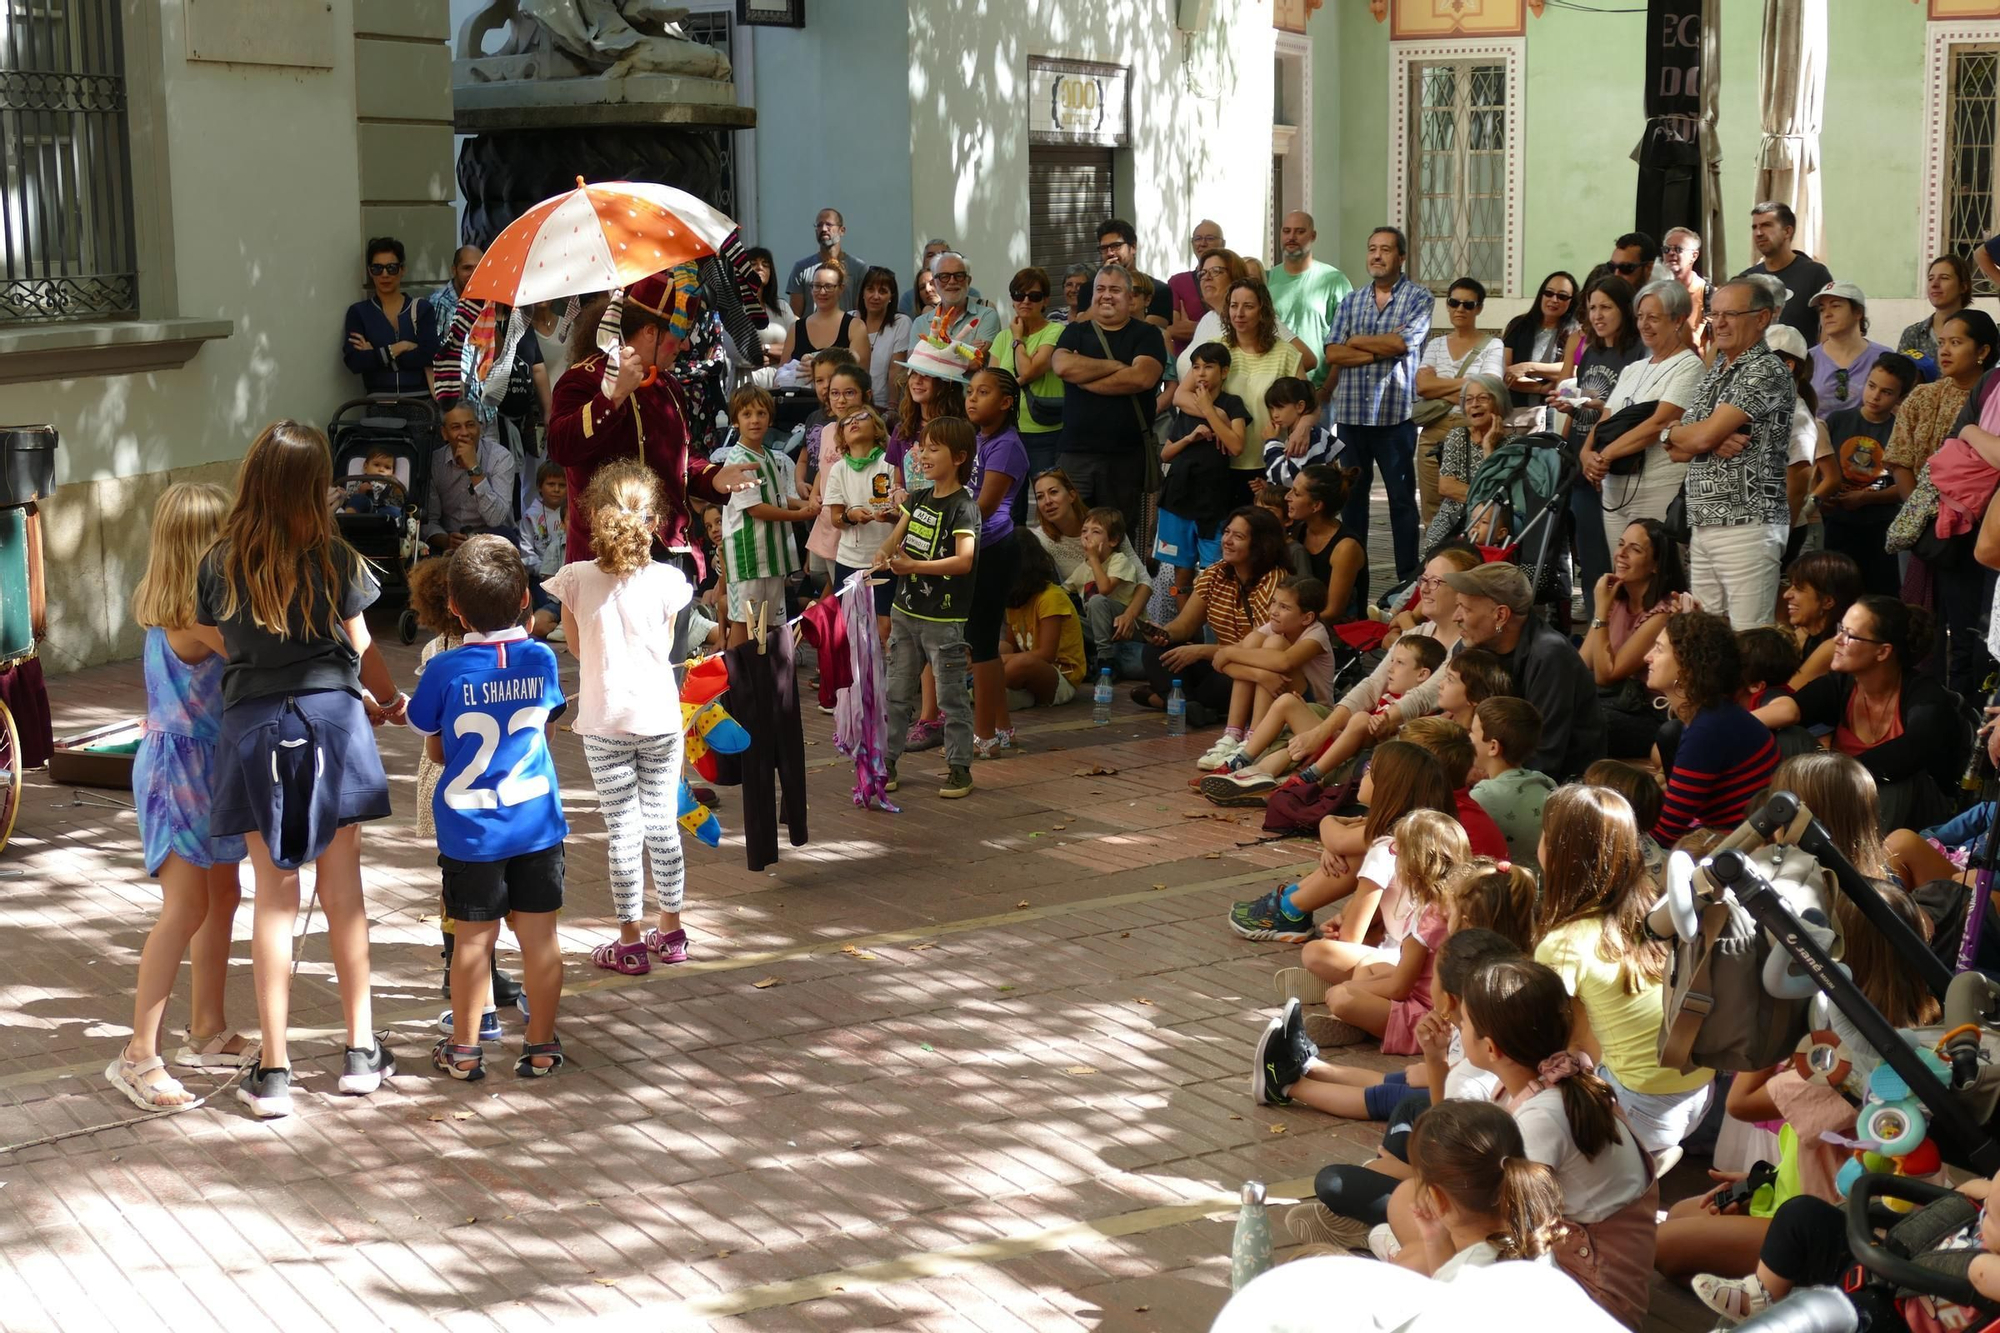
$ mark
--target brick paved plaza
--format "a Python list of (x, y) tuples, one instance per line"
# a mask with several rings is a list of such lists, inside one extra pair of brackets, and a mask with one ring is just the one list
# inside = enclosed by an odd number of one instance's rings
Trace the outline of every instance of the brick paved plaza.
[[(1246, 945), (1222, 925), (1225, 906), (1308, 860), (1308, 844), (1265, 842), (1254, 816), (1209, 812), (1184, 786), (1204, 739), (1169, 740), (1160, 719), (1122, 704), (1111, 727), (1092, 728), (1086, 706), (1020, 716), (1025, 754), (978, 766), (972, 800), (939, 802), (940, 751), (906, 759), (902, 815), (857, 812), (825, 716), (807, 713), (812, 840), (765, 874), (745, 871), (740, 836), (689, 853), (690, 963), (630, 979), (595, 971), (584, 958), (610, 931), (601, 823), (575, 738), (556, 745), (570, 819), (563, 1075), (532, 1085), (511, 1076), (516, 1017), (481, 1084), (451, 1083), (428, 1065), (439, 1010), (436, 866), (410, 821), (416, 741), (405, 729), (380, 733), (399, 813), (364, 835), (378, 1024), (390, 1031), (402, 1073), (366, 1100), (332, 1092), (341, 1035), (321, 915), (312, 919), (293, 996), (298, 1113), (259, 1124), (227, 1092), (195, 1110), (0, 1155), (0, 1329), (225, 1326), (253, 1303), (284, 1328), (535, 1328), (602, 1317), (628, 1327), (1203, 1330), (1226, 1297), (1234, 1193), (1246, 1177), (1295, 1195), (1320, 1164), (1370, 1156), (1378, 1128), (1249, 1104), (1247, 1051), (1286, 947)], [(133, 815), (35, 777), (0, 878), (0, 1144), (133, 1118), (100, 1075), (129, 1028), (132, 976), (156, 898), (142, 871)], [(143, 711), (137, 664), (118, 664), (54, 681), (59, 734)], [(239, 914), (229, 993), (231, 1020), (252, 1027), (247, 908)], [(399, 680), (409, 680), (415, 651), (387, 645)], [(721, 816), (732, 835), (741, 823), (732, 790)], [(185, 974), (169, 1024), (185, 1023)]]

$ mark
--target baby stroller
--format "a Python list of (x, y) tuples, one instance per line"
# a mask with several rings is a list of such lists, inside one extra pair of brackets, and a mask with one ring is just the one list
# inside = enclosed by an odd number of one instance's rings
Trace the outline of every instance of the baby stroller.
[(1423, 555), (1425, 562), (1443, 544), (1471, 540), (1492, 560), (1509, 560), (1521, 565), (1535, 591), (1535, 603), (1553, 608), (1552, 621), (1566, 630), (1571, 616), (1563, 574), (1568, 554), (1567, 496), (1580, 474), (1579, 464), (1560, 435), (1537, 432), (1506, 439), (1478, 465), (1469, 484), (1460, 521)]
[[(415, 617), (408, 605), (408, 574), (422, 550), (419, 538), (427, 498), (432, 455), (441, 442), (441, 416), (435, 404), (424, 398), (372, 397), (344, 403), (336, 412), (328, 430), (333, 456), (335, 522), (343, 538), (370, 562), (381, 585), (386, 606), (399, 607), (398, 634), (404, 644), (413, 642), (418, 632)], [(395, 476), (369, 475), (365, 470), (369, 455), (384, 451), (395, 459)]]

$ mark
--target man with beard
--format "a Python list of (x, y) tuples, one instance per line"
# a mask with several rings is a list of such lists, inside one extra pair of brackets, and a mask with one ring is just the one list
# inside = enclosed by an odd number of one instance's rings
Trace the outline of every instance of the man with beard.
[[(1324, 349), (1327, 334), (1339, 305), (1353, 287), (1339, 268), (1313, 259), (1312, 249), (1317, 236), (1311, 214), (1297, 210), (1282, 217), (1280, 232), (1281, 263), (1267, 270), (1266, 279), (1279, 322), (1288, 327), (1311, 348)], [(1329, 367), (1323, 355), (1307, 377), (1317, 390), (1325, 383)]]

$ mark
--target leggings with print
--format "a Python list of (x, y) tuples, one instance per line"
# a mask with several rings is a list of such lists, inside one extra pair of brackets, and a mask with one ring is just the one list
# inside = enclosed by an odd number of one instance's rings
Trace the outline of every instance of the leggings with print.
[(583, 736), (584, 749), (607, 829), (609, 874), (616, 916), (622, 922), (636, 922), (643, 916), (644, 859), (649, 856), (661, 913), (679, 913), (683, 902), (684, 868), (678, 820), (683, 738), (679, 732), (649, 737)]

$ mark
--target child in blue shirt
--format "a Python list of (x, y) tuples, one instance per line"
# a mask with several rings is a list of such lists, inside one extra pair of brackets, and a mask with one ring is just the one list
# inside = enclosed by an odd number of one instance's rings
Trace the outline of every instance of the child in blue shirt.
[[(521, 623), (529, 605), (528, 573), (514, 544), (496, 535), (469, 537), (451, 557), (448, 604), (468, 630), (462, 645), (432, 658), (409, 705), (410, 725), (427, 736), (427, 754), (444, 769), (433, 798), (445, 912), (456, 922), (451, 981), (454, 1035), (478, 1034), (500, 922), (510, 921), (521, 949), (530, 1016), (517, 1076), (543, 1078), (565, 1063), (554, 1028), (563, 972), (555, 925), (563, 898), (566, 823), (544, 726), (565, 707), (553, 651), (530, 638)], [(457, 1080), (476, 1081), (484, 1076), (482, 1046), (455, 1044), (448, 1035), (433, 1050), (433, 1064)]]

